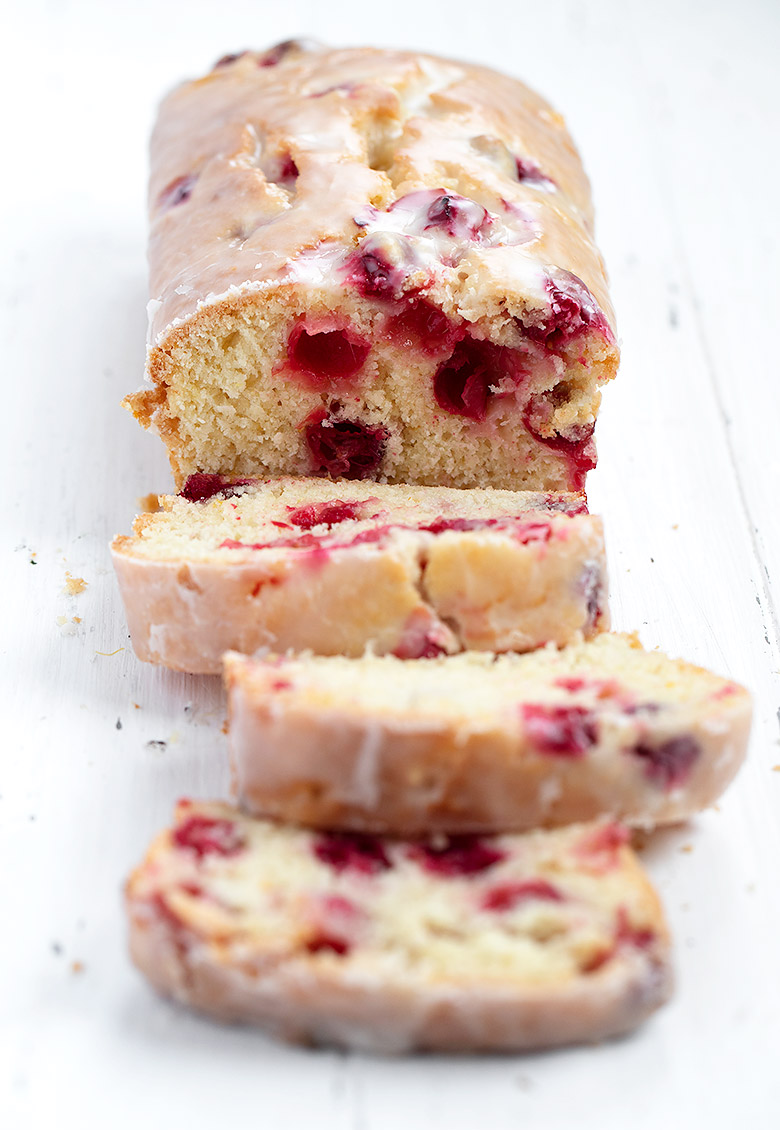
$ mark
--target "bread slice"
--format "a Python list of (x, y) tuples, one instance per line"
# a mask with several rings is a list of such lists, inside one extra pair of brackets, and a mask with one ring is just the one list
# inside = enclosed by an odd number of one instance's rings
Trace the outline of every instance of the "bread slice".
[(472, 837), (406, 842), (343, 834), (317, 834), (254, 820), (223, 804), (181, 802), (172, 829), (161, 834), (127, 884), (131, 952), (137, 966), (160, 992), (218, 1018), (260, 1024), (282, 1038), (394, 1053), (411, 1050), (512, 1051), (597, 1040), (629, 1031), (665, 1000), (670, 990), (669, 938), (658, 900), (618, 825), (601, 824), (487, 839)]
[(605, 633), (589, 641), (558, 650), (551, 647), (525, 655), (472, 653), (404, 663), (392, 657), (338, 658), (226, 657), (230, 746), (239, 799), (251, 812), (317, 827), (416, 835), (438, 830), (451, 833), (506, 831), (560, 825), (607, 815), (644, 827), (680, 820), (713, 803), (734, 776), (745, 755), (751, 715), (750, 697), (742, 687), (696, 667), (642, 649), (636, 637)]
[(111, 547), (135, 650), (140, 658), (190, 672), (220, 673), (222, 653), (231, 648), (247, 653), (266, 647), (358, 656), (367, 648), (411, 658), (465, 649), (527, 650), (550, 641), (562, 645), (608, 627), (603, 531), (600, 519), (586, 514), (583, 496), (330, 482), (326, 480), (230, 481), (217, 476), (195, 475), (189, 479), (181, 496), (161, 498), (162, 510), (136, 519), (134, 537), (118, 537)]
[(149, 388), (127, 398), (141, 423), (156, 429), (166, 444), (179, 488), (191, 473), (311, 475), (470, 487), (487, 485), (513, 489), (580, 489), (596, 457), (592, 436), (603, 384), (616, 374), (618, 352), (603, 263), (594, 243), (588, 181), (561, 116), (520, 81), (480, 67), (408, 52), (362, 49), (326, 50), (294, 42), (223, 58), (209, 74), (177, 87), (163, 102), (151, 144)]

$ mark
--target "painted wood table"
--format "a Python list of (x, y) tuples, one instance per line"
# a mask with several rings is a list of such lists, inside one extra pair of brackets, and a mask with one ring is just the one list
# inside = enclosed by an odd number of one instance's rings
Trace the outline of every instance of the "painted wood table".
[[(8, 13), (2, 81), (5, 121), (0, 302), (3, 325), (3, 576), (7, 602), (0, 639), (4, 730), (0, 784), (0, 1125), (6, 1130), (32, 1127), (343, 1130), (565, 1128), (773, 1128), (780, 1125), (780, 776), (777, 584), (780, 574), (780, 374), (773, 344), (780, 296), (779, 115), (780, 5), (774, 0), (683, 2), (412, 3), (335, 5), (139, 1), (129, 5), (31, 0)], [(615, 626), (640, 629), (643, 640), (745, 682), (755, 693), (755, 727), (748, 763), (720, 805), (689, 824), (653, 837), (643, 856), (666, 902), (676, 943), (677, 990), (673, 1002), (632, 1037), (609, 1045), (522, 1057), (380, 1059), (279, 1046), (257, 1032), (219, 1027), (157, 999), (127, 962), (120, 882), (181, 795), (227, 796), (223, 698), (218, 680), (182, 676), (138, 664), (131, 651), (106, 547), (112, 534), (128, 529), (139, 497), (171, 486), (163, 451), (118, 405), (141, 381), (145, 336), (145, 149), (156, 100), (174, 79), (200, 72), (225, 51), (264, 45), (303, 31), (332, 43), (410, 46), (484, 62), (525, 77), (565, 112), (594, 183), (599, 241), (610, 267), (624, 353), (620, 377), (605, 395), (590, 505), (607, 520)]]

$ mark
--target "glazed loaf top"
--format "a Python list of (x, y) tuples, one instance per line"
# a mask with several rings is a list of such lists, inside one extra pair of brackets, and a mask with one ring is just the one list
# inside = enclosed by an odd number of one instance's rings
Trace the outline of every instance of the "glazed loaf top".
[[(444, 263), (447, 285), (458, 288), (461, 308), (471, 294), (483, 312), (511, 310), (514, 296), (522, 296), (523, 307), (550, 305), (552, 287), (575, 288), (577, 303), (612, 336), (614, 328), (603, 263), (592, 239), (592, 208), (587, 178), (560, 114), (519, 81), (482, 67), (412, 53), (369, 49), (324, 50), (308, 43), (288, 42), (262, 53), (248, 51), (221, 59), (207, 76), (178, 86), (163, 102), (152, 140), (150, 267), (150, 341), (159, 346), (170, 330), (216, 300), (287, 283), (342, 284), (345, 261), (358, 241), (372, 236), (402, 245), (401, 254), (428, 276)], [(461, 194), (465, 206), (433, 230), (419, 218), (428, 215), (430, 189)]]

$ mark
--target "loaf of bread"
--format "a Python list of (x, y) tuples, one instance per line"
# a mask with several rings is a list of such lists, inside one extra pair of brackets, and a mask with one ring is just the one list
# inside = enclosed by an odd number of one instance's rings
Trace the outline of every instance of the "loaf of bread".
[(163, 103), (152, 141), (150, 200), (151, 327), (147, 374), (152, 387), (127, 398), (138, 419), (162, 435), (179, 488), (193, 472), (229, 475), (311, 475), (465, 487), (579, 490), (596, 457), (592, 436), (602, 385), (616, 373), (618, 353), (604, 267), (593, 241), (589, 184), (560, 114), (518, 81), (484, 68), (411, 53), (367, 49), (325, 50), (288, 42), (264, 53), (248, 52), (221, 59), (210, 74), (176, 88)]
[(161, 834), (127, 884), (131, 952), (138, 967), (161, 993), (222, 1019), (258, 1023), (282, 1038), (393, 1053), (410, 1050), (513, 1051), (601, 1039), (629, 1031), (667, 998), (670, 982), (668, 934), (658, 901), (620, 827), (605, 823), (517, 837), (466, 837), (406, 842), (343, 834), (316, 834), (254, 820), (222, 804), (181, 802), (173, 828)]
[(405, 662), (387, 656), (350, 660), (332, 657), (264, 658), (226, 657), (232, 762), (240, 802), (252, 812), (315, 827), (412, 835), (522, 830), (611, 816), (644, 827), (680, 820), (713, 803), (734, 776), (745, 755), (751, 715), (750, 697), (743, 688), (701, 669), (642, 649), (635, 637), (603, 633), (591, 641), (560, 650), (550, 647), (525, 655), (475, 653)]
[(467, 649), (524, 651), (552, 641), (560, 646), (608, 627), (603, 533), (600, 519), (586, 513), (583, 495), (436, 488), (322, 480), (234, 481), (201, 474), (190, 477), (181, 496), (161, 498), (162, 510), (137, 518), (134, 537), (117, 537), (112, 550), (134, 648), (140, 658), (190, 672), (220, 674), (222, 654), (231, 648), (248, 654), (265, 647), (357, 656), (367, 649), (412, 658)]

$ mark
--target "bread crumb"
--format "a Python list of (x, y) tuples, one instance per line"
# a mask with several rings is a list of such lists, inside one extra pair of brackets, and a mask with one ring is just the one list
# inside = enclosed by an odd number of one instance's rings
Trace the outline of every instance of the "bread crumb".
[(780, 764), (776, 764), (771, 768), (776, 772), (780, 772)]
[(137, 505), (142, 513), (157, 513), (161, 508), (159, 500), (159, 496), (155, 493), (151, 493), (137, 499)]
[(141, 708), (140, 704), (134, 702), (133, 705), (134, 708), (138, 710), (142, 709)]
[(62, 591), (71, 596), (78, 595), (86, 589), (87, 583), (82, 577), (75, 577), (68, 571), (65, 572), (65, 585)]
[(61, 627), (68, 622), (68, 618), (62, 615), (57, 617), (56, 622)]
[(221, 730), (223, 734), (227, 735), (229, 731), (229, 724), (226, 718), (222, 725)]
[(679, 848), (679, 852), (690, 853), (694, 850), (692, 844), (684, 844)]
[(84, 965), (81, 961), (75, 960), (71, 964), (71, 972), (76, 975), (82, 973), (84, 970)]

